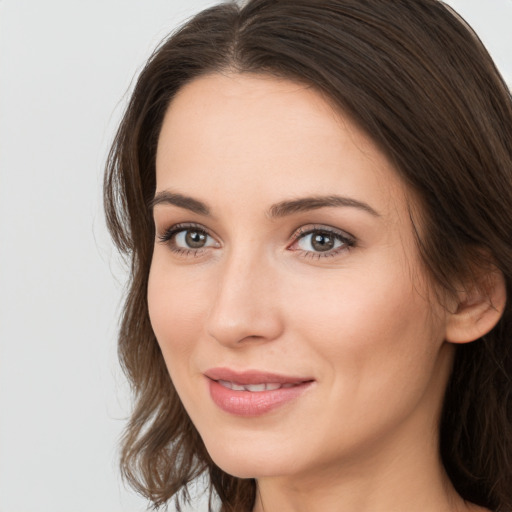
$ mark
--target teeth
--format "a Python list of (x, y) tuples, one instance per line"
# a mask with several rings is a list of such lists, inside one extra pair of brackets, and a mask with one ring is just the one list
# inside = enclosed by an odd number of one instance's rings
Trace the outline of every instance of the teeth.
[(232, 390), (239, 391), (244, 391), (245, 389), (246, 388), (242, 385), (239, 385), (229, 381), (219, 380), (218, 383), (227, 388)]
[(218, 380), (217, 382), (224, 387), (236, 391), (243, 391), (256, 392), (271, 391), (276, 390), (282, 388), (289, 388), (294, 386), (294, 384), (288, 383), (283, 384), (277, 383), (266, 383), (256, 384), (240, 385), (230, 381)]
[(266, 385), (265, 383), (266, 389), (267, 390), (274, 390), (279, 389), (282, 387), (287, 387), (287, 385), (285, 383), (284, 385), (277, 383), (267, 383)]
[(263, 383), (264, 384), (257, 384), (245, 385), (244, 388), (246, 391), (255, 392), (261, 392), (266, 390), (266, 387), (267, 385)]

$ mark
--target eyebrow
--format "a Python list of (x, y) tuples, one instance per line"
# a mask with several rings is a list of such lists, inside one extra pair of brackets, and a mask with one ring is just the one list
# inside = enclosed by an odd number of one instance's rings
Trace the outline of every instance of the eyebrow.
[[(279, 218), (298, 213), (328, 207), (349, 207), (358, 209), (366, 212), (376, 217), (380, 217), (380, 214), (367, 203), (352, 198), (336, 195), (330, 195), (326, 196), (315, 196), (283, 201), (272, 205), (268, 212), (269, 218)], [(205, 216), (210, 215), (210, 208), (204, 203), (196, 199), (185, 195), (165, 190), (156, 194), (150, 205), (150, 209), (159, 204), (168, 204), (183, 208), (198, 214)]]
[(177, 206), (191, 211), (198, 214), (206, 216), (210, 215), (210, 209), (202, 202), (193, 198), (177, 193), (175, 193), (165, 190), (156, 194), (149, 206), (151, 209), (158, 204), (168, 204)]
[(269, 211), (270, 218), (282, 217), (296, 213), (328, 207), (348, 207), (360, 209), (376, 217), (380, 217), (379, 213), (366, 203), (352, 198), (336, 195), (330, 195), (326, 196), (319, 196), (307, 197), (294, 200), (289, 200), (278, 203), (272, 206)]

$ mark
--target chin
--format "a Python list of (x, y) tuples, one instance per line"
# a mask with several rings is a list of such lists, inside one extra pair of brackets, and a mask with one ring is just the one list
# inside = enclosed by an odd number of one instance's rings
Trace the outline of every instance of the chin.
[(292, 455), (288, 456), (285, 447), (281, 446), (279, 447), (274, 444), (264, 440), (254, 441), (250, 443), (232, 442), (223, 443), (211, 438), (209, 443), (207, 439), (205, 443), (207, 450), (214, 463), (226, 473), (239, 478), (257, 478), (277, 476), (283, 475), (289, 472), (290, 468), (295, 466)]

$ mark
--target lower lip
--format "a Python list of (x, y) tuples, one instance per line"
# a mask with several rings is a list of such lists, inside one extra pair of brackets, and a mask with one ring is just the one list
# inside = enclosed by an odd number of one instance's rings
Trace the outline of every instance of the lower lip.
[(262, 415), (280, 407), (300, 396), (312, 383), (311, 381), (302, 383), (289, 388), (280, 388), (276, 390), (256, 392), (244, 391), (237, 391), (226, 388), (214, 380), (208, 379), (210, 395), (213, 401), (219, 408), (228, 413), (239, 416), (246, 417), (253, 417)]

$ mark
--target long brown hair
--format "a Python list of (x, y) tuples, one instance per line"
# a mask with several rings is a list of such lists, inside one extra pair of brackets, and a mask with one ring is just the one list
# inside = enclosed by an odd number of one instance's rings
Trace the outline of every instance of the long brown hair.
[[(130, 258), (131, 273), (119, 338), (119, 355), (135, 395), (134, 409), (123, 440), (121, 465), (125, 478), (157, 507), (180, 494), (197, 475), (206, 474), (225, 511), (251, 511), (255, 497), (255, 481), (227, 475), (214, 464), (182, 406), (171, 381), (149, 321), (146, 294), (155, 233), (150, 206), (155, 190), (155, 158), (158, 136), (167, 107), (178, 90), (198, 76), (217, 71), (264, 73), (309, 84), (328, 97), (372, 138), (394, 163), (398, 173), (419, 199), (423, 233), (417, 235), (421, 256), (435, 283), (449, 291), (487, 255), (505, 277), (508, 296), (512, 297), (512, 103), (510, 93), (481, 42), (463, 21), (438, 0), (250, 0), (242, 6), (230, 2), (206, 10), (189, 21), (156, 50), (141, 73), (110, 152), (105, 177), (105, 207), (109, 229), (118, 248)], [(441, 453), (446, 470), (459, 494), (465, 499), (494, 510), (512, 510), (512, 304), (509, 300), (498, 325), (484, 338), (457, 348), (453, 373), (447, 389), (441, 425)]]

